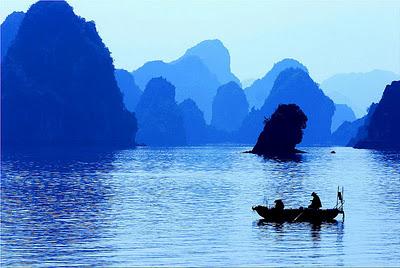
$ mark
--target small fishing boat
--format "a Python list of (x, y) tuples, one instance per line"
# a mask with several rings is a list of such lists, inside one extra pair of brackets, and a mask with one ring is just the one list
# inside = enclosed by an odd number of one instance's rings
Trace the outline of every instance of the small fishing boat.
[(260, 205), (251, 207), (255, 211), (267, 222), (333, 222), (339, 214), (343, 214), (343, 220), (344, 218), (344, 212), (343, 207), (344, 203), (343, 196), (343, 186), (341, 191), (338, 190), (336, 206), (332, 209), (319, 209), (305, 208), (301, 207), (297, 209), (282, 209)]

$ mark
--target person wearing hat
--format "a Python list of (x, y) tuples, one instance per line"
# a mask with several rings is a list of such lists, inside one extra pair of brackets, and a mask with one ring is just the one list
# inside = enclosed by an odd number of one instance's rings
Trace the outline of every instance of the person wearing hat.
[(314, 209), (318, 209), (322, 207), (322, 206), (319, 196), (314, 192), (310, 195), (314, 198), (311, 201), (311, 203), (308, 208)]
[(283, 211), (284, 209), (284, 204), (282, 200), (280, 199), (274, 201), (275, 205), (275, 209), (278, 211)]

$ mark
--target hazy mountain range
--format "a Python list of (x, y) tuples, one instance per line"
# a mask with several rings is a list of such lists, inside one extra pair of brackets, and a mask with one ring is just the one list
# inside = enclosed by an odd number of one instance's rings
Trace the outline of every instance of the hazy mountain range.
[(323, 92), (304, 69), (300, 68), (289, 68), (281, 72), (275, 81), (270, 93), (266, 99), (263, 105), (260, 109), (253, 108), (244, 120), (242, 125), (238, 132), (237, 137), (239, 142), (250, 143), (255, 143), (259, 134), (263, 128), (263, 123), (265, 118), (270, 116), (280, 104), (289, 104), (293, 103), (298, 105), (305, 113), (308, 118), (307, 127), (304, 132), (303, 145), (326, 145), (330, 143), (331, 126), (331, 122), (335, 109), (334, 104)]
[(263, 77), (254, 81), (249, 87), (245, 88), (245, 92), (250, 106), (250, 108), (254, 107), (258, 110), (263, 105), (265, 100), (268, 96), (271, 90), (278, 75), (284, 70), (288, 68), (299, 68), (307, 72), (308, 72), (306, 67), (296, 60), (292, 59), (283, 59), (273, 65), (272, 69), (267, 72)]
[(143, 93), (137, 85), (134, 78), (128, 71), (122, 69), (119, 69), (115, 70), (115, 76), (118, 86), (120, 89), (123, 96), (123, 100), (126, 107), (130, 112), (134, 112), (136, 110), (136, 106), (140, 99)]
[(183, 56), (176, 60), (168, 63), (161, 61), (153, 61), (145, 63), (143, 66), (132, 72), (139, 87), (143, 89), (151, 78), (161, 76), (165, 78), (170, 82), (176, 86), (176, 98), (178, 102), (190, 98), (195, 101), (199, 108), (203, 111), (207, 122), (211, 122), (212, 102), (218, 87), (222, 84), (232, 81), (240, 84), (239, 80), (231, 73), (230, 66), (230, 56), (228, 51), (224, 46), (220, 40), (206, 40), (187, 50)]
[(353, 109), (357, 117), (360, 117), (366, 114), (367, 110), (371, 103), (379, 101), (383, 93), (384, 87), (392, 82), (392, 81), (400, 79), (400, 75), (388, 71), (380, 70), (373, 70), (373, 71), (362, 73), (349, 73), (337, 74), (323, 81), (320, 86), (332, 100), (338, 103), (346, 104)]
[(376, 140), (383, 135), (377, 128), (385, 129), (391, 133), (398, 133), (382, 123), (391, 124), (396, 117), (392, 102), (387, 98), (396, 98), (397, 83), (392, 85), (378, 107), (392, 107), (379, 109), (375, 117), (370, 109), (371, 127), (365, 118), (357, 120), (372, 103), (379, 101), (386, 85), (399, 78), (395, 73), (377, 70), (366, 73), (338, 74), (324, 81), (320, 86), (312, 80), (305, 65), (294, 59), (284, 59), (278, 62), (261, 78), (255, 80), (243, 90), (239, 80), (231, 71), (229, 51), (219, 39), (205, 40), (190, 48), (179, 58), (170, 62), (150, 61), (131, 73), (121, 69), (115, 70), (110, 53), (103, 43), (95, 28), (95, 24), (75, 15), (66, 1), (54, 2), (41, 1), (33, 5), (27, 13), (15, 12), (9, 15), (1, 25), (2, 114), (3, 141), (7, 143), (41, 143), (45, 144), (70, 143), (99, 144), (125, 146), (134, 144), (136, 121), (133, 111), (138, 113), (139, 129), (139, 142), (151, 145), (171, 145), (200, 144), (216, 142), (237, 142), (254, 143), (264, 125), (264, 118), (270, 116), (279, 104), (295, 103), (303, 110), (308, 118), (302, 145), (347, 144), (350, 138), (365, 142), (358, 144), (381, 144)]

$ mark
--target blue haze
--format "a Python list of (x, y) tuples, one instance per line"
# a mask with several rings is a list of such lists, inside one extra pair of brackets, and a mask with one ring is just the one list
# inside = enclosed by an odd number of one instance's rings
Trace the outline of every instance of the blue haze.
[[(249, 5), (247, 1), (216, 1), (211, 0), (197, 1), (178, 0), (170, 2), (160, 0), (150, 1), (133, 1), (129, 0), (107, 1), (92, 1), (72, 0), (68, 2), (74, 7), (76, 14), (96, 22), (97, 28), (105, 43), (113, 53), (116, 66), (127, 70), (136, 69), (148, 61), (158, 59), (168, 62), (174, 60), (184, 53), (186, 49), (204, 40), (219, 38), (230, 51), (232, 59), (232, 70), (240, 80), (255, 79), (263, 76), (275, 62), (288, 57), (297, 59), (305, 64), (309, 68), (311, 76), (319, 83), (337, 73), (366, 72), (376, 69), (386, 70), (400, 74), (400, 61), (399, 17), (400, 5), (398, 1), (385, 0), (345, 1), (254, 1)], [(13, 11), (26, 11), (35, 0), (3, 0), (0, 12), (0, 22)]]
[(337, 130), (338, 126), (339, 128), (342, 123), (346, 122), (352, 122), (356, 120), (356, 116), (354, 112), (350, 107), (345, 104), (335, 104), (335, 110), (334, 114), (332, 118), (331, 131), (332, 133)]
[(153, 61), (145, 63), (143, 66), (133, 72), (132, 73), (135, 78), (137, 83), (142, 90), (150, 80), (155, 77), (164, 77), (176, 87), (176, 100), (180, 102), (188, 98), (192, 98), (204, 113), (206, 121), (211, 121), (212, 101), (214, 96), (219, 83), (216, 75), (212, 73), (202, 61), (196, 56), (184, 56), (173, 62), (167, 63), (160, 61)]
[(381, 99), (385, 86), (391, 83), (392, 81), (400, 79), (400, 75), (392, 72), (380, 70), (375, 70), (365, 73), (347, 73), (337, 74), (325, 80), (321, 83), (321, 87), (329, 97), (337, 103), (346, 104), (352, 108), (358, 117), (365, 116), (367, 109), (373, 102), (377, 102)]
[[(335, 104), (316, 83), (333, 74), (379, 68), (399, 73), (398, 2), (333, 2), (255, 1), (250, 5), (244, 1), (117, 1), (70, 1), (74, 11), (63, 1), (40, 1), (27, 13), (16, 35), (21, 20), (2, 24), (2, 33), (7, 31), (4, 48), (10, 48), (1, 63), (2, 144), (21, 144), (24, 150), (1, 148), (1, 247), (0, 266), (263, 266), (397, 266), (400, 262), (400, 179), (400, 154), (391, 150), (399, 147), (400, 82), (393, 82), (386, 90), (380, 78), (349, 84), (345, 75), (333, 83), (332, 90), (339, 90), (354, 110), (359, 106), (351, 104), (357, 96), (365, 95), (362, 106), (373, 99), (381, 102), (372, 106), (365, 118), (341, 124), (332, 137), (331, 130)], [(265, 158), (243, 153), (251, 148), (263, 126), (264, 117), (270, 115), (280, 103), (298, 103), (309, 118), (302, 145), (323, 145), (329, 147), (299, 147), (307, 153), (287, 159)], [(312, 191), (318, 191), (325, 209), (335, 206), (337, 184), (345, 187), (346, 220), (328, 224), (260, 224), (259, 216), (251, 212), (251, 206), (281, 198), (287, 207), (307, 206)], [(26, 10), (28, 1), (3, 0), (0, 15), (22, 8)], [(245, 90), (240, 89), (240, 81), (249, 77), (257, 80)], [(328, 146), (331, 141), (337, 144), (388, 150), (358, 149)], [(137, 130), (137, 142), (148, 144), (133, 149)], [(355, 118), (348, 114), (339, 118), (337, 122)], [(359, 90), (367, 84), (374, 84), (373, 90)], [(228, 142), (248, 143), (252, 145), (221, 144)]]

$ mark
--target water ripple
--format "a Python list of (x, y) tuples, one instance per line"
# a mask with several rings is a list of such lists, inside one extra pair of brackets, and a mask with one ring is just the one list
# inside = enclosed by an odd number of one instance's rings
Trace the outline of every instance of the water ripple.
[[(202, 147), (162, 148), (139, 148), (135, 150), (109, 151), (54, 151), (5, 153), (2, 157), (1, 192), (1, 264), (5, 266), (167, 266), (237, 266), (262, 265), (285, 266), (301, 265), (312, 266), (346, 266), (353, 265), (400, 266), (400, 154), (347, 148), (304, 148), (308, 153), (294, 159), (265, 159), (243, 152), (249, 148), (241, 146), (206, 146)], [(305, 223), (287, 224), (262, 223), (250, 206), (279, 198), (284, 199), (286, 207), (307, 206), (312, 191), (318, 192), (325, 207), (335, 206), (337, 185), (345, 186), (346, 220), (330, 224), (314, 225)], [(337, 154), (329, 154), (332, 149)]]

